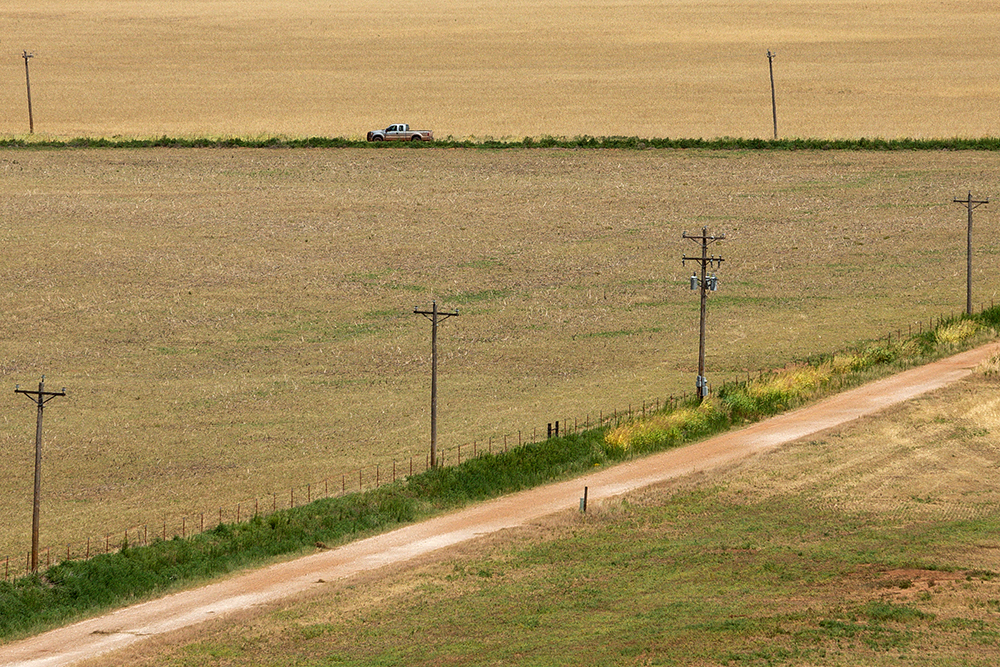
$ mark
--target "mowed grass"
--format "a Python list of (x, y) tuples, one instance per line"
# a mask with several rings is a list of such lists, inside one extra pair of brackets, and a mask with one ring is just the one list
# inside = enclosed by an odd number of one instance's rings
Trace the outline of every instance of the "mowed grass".
[(798, 442), (720, 470), (698, 474), (591, 507), (585, 516), (572, 509), (528, 527), (506, 531), (403, 566), (338, 582), (277, 608), (263, 609), (131, 647), (126, 655), (108, 655), (88, 665), (175, 665), (586, 665), (994, 665), (1000, 657), (1000, 596), (997, 495), (1000, 455), (993, 435), (1000, 426), (1000, 392), (994, 371), (813, 439)]
[[(9, 392), (0, 426), (1, 551), (18, 564), (29, 545), (35, 410), (13, 386), (33, 387), (44, 373), (48, 389), (66, 387), (70, 396), (51, 401), (45, 415), (42, 542), (58, 555), (66, 546), (145, 524), (151, 536), (183, 515), (234, 518), (237, 502), (288, 504), (290, 488), (311, 484), (314, 498), (327, 478), (333, 491), (346, 471), (379, 462), (384, 480), (394, 459), (404, 473), (412, 456), (421, 470), (429, 440), (430, 323), (412, 312), (415, 305), (460, 309), (440, 330), (439, 447), (544, 435), (547, 422), (570, 424), (693, 389), (697, 365), (698, 303), (680, 257), (700, 252), (681, 232), (726, 233), (713, 252), (726, 258), (709, 305), (708, 375), (713, 385), (869, 337), (920, 326), (918, 322), (964, 309), (965, 213), (953, 197), (990, 195), (1000, 171), (1000, 156), (976, 152), (932, 153), (477, 150), (165, 150), (5, 151), (0, 156), (3, 327), (0, 361)], [(975, 296), (987, 305), (998, 292), (990, 205), (977, 210)]]
[(1000, 16), (988, 0), (930, 3), (917, 0), (877, 0), (860, 6), (852, 0), (777, 1), (762, 5), (739, 1), (558, 0), (476, 3), (465, 0), (410, 0), (390, 6), (369, 0), (281, 0), (133, 0), (124, 4), (86, 0), (36, 0), (29, 8), (10, 3), (0, 9), (0, 33), (7, 36), (0, 64), (0, 134), (27, 135), (28, 123), (22, 50), (29, 51), (35, 134), (61, 136), (262, 135), (363, 137), (368, 130), (404, 121), (446, 137), (635, 136), (650, 137), (771, 137), (773, 133), (767, 51), (776, 52), (774, 66), (780, 137), (938, 137), (994, 135), (1000, 94), (995, 65)]

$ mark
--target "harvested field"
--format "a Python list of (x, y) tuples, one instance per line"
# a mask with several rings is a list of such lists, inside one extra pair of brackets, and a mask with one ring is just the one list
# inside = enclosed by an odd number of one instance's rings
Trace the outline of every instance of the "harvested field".
[[(71, 391), (46, 411), (43, 543), (53, 545), (225, 505), (303, 485), (376, 461), (424, 459), (427, 450), (430, 324), (411, 311), (434, 300), (462, 314), (442, 324), (439, 440), (442, 448), (530, 431), (693, 389), (697, 347), (697, 302), (679, 258), (699, 249), (680, 235), (705, 226), (728, 237), (714, 249), (726, 259), (709, 307), (708, 376), (713, 383), (961, 311), (965, 300), (965, 212), (950, 200), (971, 191), (990, 196), (1000, 173), (1000, 156), (986, 153), (754, 153), (689, 151), (347, 150), (11, 151), (0, 153), (4, 313), (0, 357), (7, 382), (29, 386), (45, 373), (48, 386)], [(0, 554), (26, 550), (30, 526), (33, 408), (11, 392), (0, 429), (2, 509)], [(998, 295), (990, 205), (977, 213), (975, 299), (987, 303)]]
[(6, 36), (0, 67), (0, 134), (27, 134), (23, 50), (29, 51), (36, 134), (59, 136), (262, 135), (363, 137), (367, 130), (402, 121), (434, 130), (441, 137), (607, 136), (676, 137), (772, 137), (767, 51), (774, 51), (779, 133), (783, 137), (975, 137), (996, 135), (1000, 88), (997, 72), (1000, 15), (988, 0), (922, 1), (778, 0), (766, 4), (727, 0), (627, 1), (623, 0), (478, 3), (465, 0), (411, 0), (391, 6), (369, 1), (251, 0), (134, 0), (112, 3), (96, 0), (37, 0), (28, 7), (12, 3), (0, 9), (0, 33)]

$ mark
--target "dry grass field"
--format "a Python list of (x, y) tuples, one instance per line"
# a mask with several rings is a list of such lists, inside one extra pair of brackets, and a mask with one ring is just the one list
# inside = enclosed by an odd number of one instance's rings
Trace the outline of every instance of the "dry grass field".
[(0, 134), (27, 134), (28, 124), (22, 51), (32, 52), (31, 79), (36, 134), (55, 136), (264, 135), (360, 137), (369, 129), (400, 121), (435, 130), (439, 136), (517, 138), (527, 136), (772, 137), (767, 51), (774, 50), (779, 132), (782, 137), (975, 137), (996, 135), (999, 98), (1000, 15), (990, 0), (951, 0), (931, 3), (918, 0), (777, 0), (770, 2), (679, 0), (555, 0), (488, 3), (459, 0), (406, 0), (402, 2), (282, 0), (38, 0), (0, 6), (0, 34), (5, 35), (0, 60)]
[[(43, 544), (55, 545), (218, 507), (321, 480), (361, 465), (425, 456), (428, 442), (430, 324), (411, 311), (434, 300), (462, 314), (441, 325), (440, 446), (449, 447), (567, 422), (693, 389), (697, 347), (697, 303), (680, 258), (699, 249), (680, 235), (707, 227), (728, 237), (713, 250), (726, 259), (709, 306), (708, 376), (714, 383), (960, 311), (964, 306), (965, 211), (950, 200), (971, 191), (991, 197), (1000, 174), (1000, 155), (974, 152), (889, 153), (518, 150), (152, 150), (10, 151), (0, 153), (0, 201), (3, 311), (0, 360), (9, 391), (0, 425), (1, 553), (24, 553), (29, 538), (34, 410), (13, 385), (31, 386), (45, 373), (49, 387), (69, 389), (46, 410)], [(992, 204), (978, 210), (975, 280), (977, 302), (990, 303), (999, 291)]]
[(722, 470), (700, 473), (590, 508), (585, 516), (569, 510), (531, 526), (505, 531), (407, 565), (327, 585), (282, 607), (250, 610), (240, 618), (205, 624), (89, 662), (92, 667), (118, 665), (452, 665), (873, 665), (995, 665), (1000, 657), (997, 507), (1000, 472), (995, 434), (1000, 426), (1000, 390), (995, 376), (979, 376), (812, 440), (797, 442)]

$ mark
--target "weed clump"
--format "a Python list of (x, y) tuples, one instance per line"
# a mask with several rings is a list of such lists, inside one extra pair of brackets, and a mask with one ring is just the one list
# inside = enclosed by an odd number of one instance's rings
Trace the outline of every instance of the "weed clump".
[(709, 399), (696, 406), (682, 408), (657, 414), (649, 418), (630, 422), (617, 427), (608, 433), (604, 440), (604, 448), (608, 457), (614, 460), (620, 459), (630, 454), (640, 454), (674, 447), (686, 442), (724, 429), (730, 424), (725, 412), (720, 407), (719, 400)]
[(957, 322), (938, 328), (935, 332), (935, 336), (938, 343), (955, 345), (966, 341), (979, 332), (982, 327), (977, 321), (970, 319), (962, 319)]

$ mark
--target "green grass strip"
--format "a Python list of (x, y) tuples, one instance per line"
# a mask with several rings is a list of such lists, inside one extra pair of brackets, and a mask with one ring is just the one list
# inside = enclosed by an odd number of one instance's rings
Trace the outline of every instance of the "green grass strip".
[(904, 138), (890, 139), (874, 138), (836, 139), (813, 138), (771, 139), (724, 137), (708, 139), (694, 138), (650, 138), (615, 136), (602, 137), (582, 136), (570, 138), (562, 137), (526, 137), (520, 140), (483, 138), (462, 139), (449, 137), (431, 142), (374, 142), (342, 137), (170, 137), (165, 135), (160, 137), (138, 138), (77, 137), (73, 138), (18, 137), (0, 138), (0, 148), (17, 149), (68, 149), (91, 148), (131, 149), (148, 148), (330, 148), (365, 147), (375, 150), (442, 148), (509, 149), (520, 148), (661, 149), (754, 150), (845, 150), (862, 151), (953, 150), (1000, 151), (1000, 137), (965, 138), (961, 137), (926, 139)]

